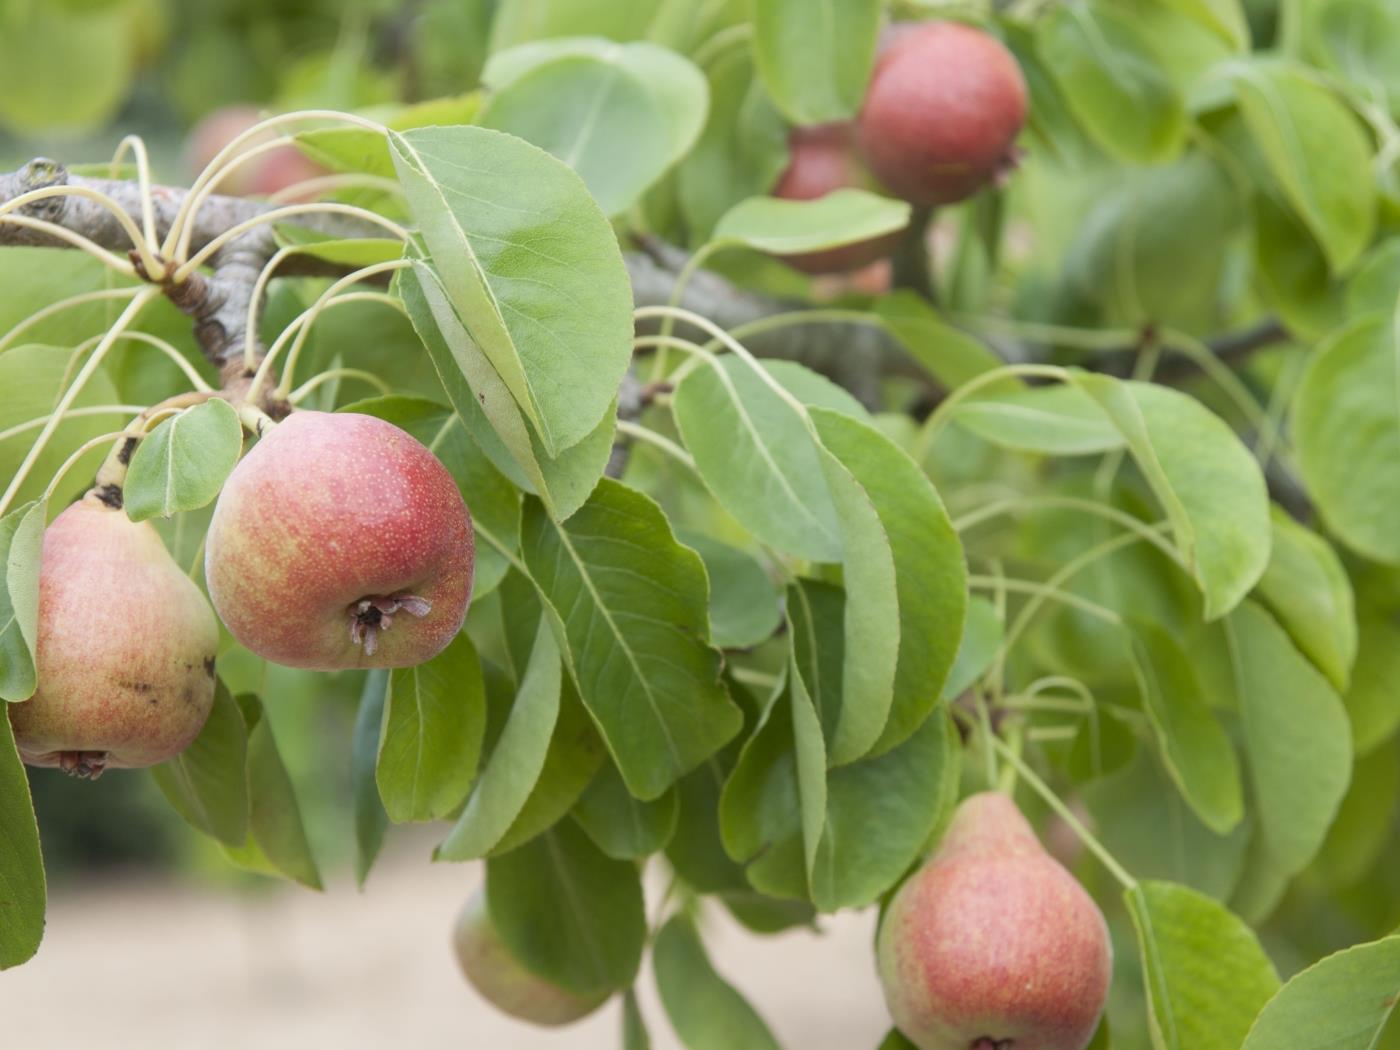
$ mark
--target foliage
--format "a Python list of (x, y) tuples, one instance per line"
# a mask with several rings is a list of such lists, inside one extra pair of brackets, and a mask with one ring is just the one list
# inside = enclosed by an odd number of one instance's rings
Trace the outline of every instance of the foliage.
[[(1108, 914), (1119, 958), (1107, 1026), (1113, 1045), (1170, 1048), (1377, 1045), (1397, 988), (1400, 671), (1400, 344), (1400, 94), (1394, 13), (1385, 0), (1095, 0), (997, 5), (980, 20), (1016, 54), (1031, 93), (1024, 158), (1009, 182), (935, 214), (932, 278), (807, 279), (771, 257), (861, 242), (927, 218), (859, 188), (804, 203), (766, 197), (787, 161), (785, 125), (856, 115), (886, 10), (875, 0), (594, 3), (421, 4), (400, 59), (411, 90), (357, 59), (395, 11), (389, 3), (352, 4), (343, 35), (269, 83), (250, 59), (228, 98), (347, 108), (359, 122), (300, 121), (299, 146), (345, 181), (327, 192), (405, 228), (405, 242), (311, 234), (290, 215), (278, 235), (351, 276), (273, 281), (262, 327), (267, 387), (305, 407), (380, 415), (427, 443), (456, 479), (477, 526), (477, 584), (465, 632), (419, 668), (347, 673), (335, 690), (362, 694), (348, 769), (359, 879), (399, 822), (442, 821), (438, 860), (486, 860), (491, 915), (526, 968), (575, 992), (625, 994), (628, 1046), (648, 1045), (632, 988), (649, 949), (665, 1012), (687, 1046), (777, 1045), (765, 1022), (708, 961), (699, 901), (712, 897), (758, 935), (884, 900), (937, 839), (960, 794), (1008, 783), (1031, 814), (1071, 804), (1095, 830), (1075, 869)], [(40, 532), (101, 462), (90, 450), (50, 485), (65, 457), (190, 381), (150, 344), (100, 338), (139, 284), (76, 252), (4, 247), (0, 351), (0, 696), (18, 703), (33, 694)], [(256, 690), (261, 664), (225, 636), (216, 708), (196, 744), (153, 774), (172, 807), (240, 865), (319, 887), (321, 873), (267, 709), (316, 699)], [(189, 567), (250, 416), (200, 397), (150, 418), (127, 475), (128, 513), (159, 521), (174, 555)], [(9, 737), (0, 741), (0, 950), (0, 967), (25, 961), (42, 936), (44, 887), (32, 805)], [(108, 116), (130, 82), (130, 55), (97, 64), (83, 51), (62, 62), (94, 80), (87, 91), (0, 90), (0, 119), (15, 129), (93, 124)], [(177, 17), (153, 0), (23, 5), (37, 39), (91, 48), (57, 21)], [(690, 252), (665, 294), (701, 312), (635, 300), (625, 253), (658, 241)], [(883, 339), (864, 386), (807, 353), (817, 324)], [(156, 299), (126, 323), (159, 339), (205, 381), (215, 378), (184, 318)], [(224, 7), (160, 73), (183, 84), (253, 16)], [(643, 911), (641, 873), (666, 866), (674, 884), (659, 917)], [(721, 319), (728, 297), (779, 304), (749, 327)], [(388, 275), (388, 295), (352, 298), (354, 282)], [(111, 299), (86, 298), (26, 324), (28, 312), (106, 288)], [(332, 688), (302, 671), (303, 694)]]

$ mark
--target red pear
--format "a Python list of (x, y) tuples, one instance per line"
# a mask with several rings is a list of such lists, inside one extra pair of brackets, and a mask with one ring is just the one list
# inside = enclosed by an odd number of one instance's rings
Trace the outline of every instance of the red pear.
[(1027, 116), (1027, 88), (1015, 58), (993, 35), (955, 22), (929, 22), (888, 34), (888, 47), (878, 56), (858, 123), (860, 146), (876, 178), (895, 195), (918, 205), (948, 204), (965, 199), (1015, 165), (1014, 142)]
[(426, 447), (402, 429), (370, 415), (298, 411), (269, 431), (234, 470), (219, 496), (206, 541), (206, 577), (213, 606), (234, 637), (255, 654), (287, 666), (320, 670), (414, 666), (440, 653), (462, 627), (470, 596), (474, 556), (473, 530), (468, 510), (450, 473)]
[[(818, 199), (842, 188), (875, 189), (874, 181), (859, 158), (855, 144), (855, 128), (849, 122), (793, 128), (789, 135), (790, 161), (773, 189), (773, 196), (783, 199), (801, 201)], [(864, 241), (831, 249), (781, 257), (786, 263), (808, 274), (845, 273), (868, 265), (891, 254), (900, 243), (904, 231), (894, 232)]]
[(460, 913), (453, 930), (453, 946), (463, 973), (480, 994), (505, 1014), (542, 1026), (562, 1026), (578, 1020), (597, 1009), (610, 996), (607, 992), (586, 996), (579, 995), (542, 978), (527, 969), (510, 951), (491, 921), (484, 892), (479, 888), (469, 899)]
[(90, 494), (58, 515), (45, 531), (40, 572), (37, 653), (38, 690), (28, 701), (7, 705), (17, 744), (24, 761), (33, 766), (57, 766), (74, 775), (96, 777), (107, 767), (145, 767), (161, 762), (182, 751), (200, 732), (213, 702), (218, 627), (206, 598), (170, 556), (150, 523), (136, 523)]
[(882, 921), (877, 947), (880, 977), (892, 1018), (919, 1050), (1083, 1050), (1093, 1036), (1106, 999), (1112, 967), (1112, 949), (1102, 912), (1072, 875), (1044, 851), (1024, 817), (1006, 795), (990, 792), (971, 796), (960, 805), (938, 850), (896, 893)]

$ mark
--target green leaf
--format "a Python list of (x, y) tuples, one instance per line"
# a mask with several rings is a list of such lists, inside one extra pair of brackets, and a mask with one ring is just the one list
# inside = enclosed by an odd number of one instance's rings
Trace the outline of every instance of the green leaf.
[(1323, 843), (1304, 877), (1316, 875), (1327, 888), (1334, 890), (1351, 887), (1362, 881), (1376, 866), (1382, 852), (1391, 842), (1400, 794), (1400, 748), (1380, 748), (1355, 760), (1347, 792)]
[(1260, 607), (1248, 601), (1236, 609), (1224, 623), (1231, 654), (1257, 813), (1265, 843), (1279, 873), (1296, 874), (1317, 852), (1345, 794), (1351, 773), (1351, 737), (1345, 709), (1329, 683), (1293, 646), (1284, 630)]
[(596, 720), (630, 791), (641, 799), (654, 799), (679, 777), (715, 751), (738, 731), (741, 717), (719, 681), (720, 655), (708, 643), (707, 581), (697, 554), (676, 542), (664, 514), (649, 497), (605, 478), (584, 507), (563, 525), (552, 522), (537, 503), (526, 501), (521, 550), (526, 566), (555, 613), (566, 645), (566, 660), (585, 704)]
[(281, 874), (316, 890), (322, 889), (321, 878), (309, 843), (291, 779), (283, 762), (261, 701), (251, 694), (241, 694), (236, 697), (247, 731), (247, 782), (249, 793), (249, 840), (238, 848), (224, 847), (224, 853), (234, 862), (253, 869)]
[(661, 1000), (671, 1023), (687, 1050), (779, 1050), (779, 1045), (760, 1016), (741, 994), (714, 970), (692, 921), (679, 913), (668, 920), (658, 933), (653, 948), (653, 964)]
[(1036, 41), (1038, 54), (1050, 70), (1069, 107), (1090, 137), (1108, 153), (1131, 163), (1152, 163), (1166, 160), (1179, 151), (1188, 126), (1183, 100), (1148, 42), (1141, 37), (1129, 15), (1109, 6), (1099, 5), (1062, 5), (1040, 20)]
[[(336, 238), (292, 223), (274, 223), (273, 230), (280, 247), (297, 247), (297, 253), (336, 265), (354, 269), (397, 259), (402, 256), (403, 248), (401, 241), (391, 237)], [(392, 167), (386, 174), (392, 178)], [(375, 136), (383, 143), (382, 137)]]
[(128, 45), (127, 12), (118, 6), (106, 10), (70, 11), (58, 3), (6, 8), (0, 38), (0, 120), (19, 135), (69, 134), (96, 130), (115, 114), (130, 88), (134, 70), (133, 49)]
[[(913, 735), (892, 750), (831, 771), (828, 778), (824, 827), (812, 874), (812, 896), (818, 909), (825, 912), (871, 904), (892, 887), (922, 853), (935, 831), (957, 801), (961, 754), (958, 735), (950, 719), (940, 710), (927, 717)], [(879, 835), (871, 835), (871, 828), (880, 828)]]
[(1188, 395), (1157, 384), (1119, 381), (1103, 375), (1074, 372), (1072, 380), (1099, 403), (1126, 440), (1128, 449), (1169, 517), (1175, 541), (1205, 597), (1205, 619), (1214, 621), (1235, 606), (1261, 577), (1269, 559), (1269, 508), (1264, 478), (1254, 457), (1225, 423)]
[(503, 0), (498, 4), (491, 32), (491, 50), (496, 51), (530, 40), (591, 34), (621, 41), (642, 37), (655, 16), (661, 0), (621, 0), (601, 5), (592, 0)]
[(465, 633), (457, 635), (444, 650), (424, 664), (391, 671), (375, 777), (388, 817), (396, 823), (442, 819), (455, 811), (466, 795), (475, 776), (484, 732), (485, 699), (480, 662), (470, 640)]
[(1155, 1050), (1234, 1050), (1239, 1047), (1255, 1015), (1280, 985), (1276, 973), (1252, 931), (1219, 903), (1190, 889), (1167, 882), (1142, 882), (1123, 894), (1138, 937), (1142, 958), (1152, 1044)]
[(639, 870), (633, 862), (609, 859), (572, 822), (564, 822), (520, 848), (487, 861), (486, 894), (492, 922), (513, 956), (536, 975), (584, 996), (629, 986), (638, 969), (647, 932)]
[(947, 699), (954, 699), (975, 683), (990, 667), (1003, 640), (1004, 626), (996, 609), (988, 600), (971, 596), (967, 602), (963, 634), (952, 666), (942, 689), (942, 696)]
[(557, 457), (548, 456), (539, 437), (516, 406), (499, 375), (479, 351), (449, 302), (437, 276), (425, 265), (410, 270), (399, 271), (395, 285), (441, 379), (446, 394), (475, 443), (501, 473), (519, 487), (539, 496), (556, 519), (564, 520), (581, 506), (605, 469), (612, 446), (616, 410), (611, 407), (592, 434)]
[(898, 1029), (891, 1029), (878, 1046), (876, 1050), (918, 1050)]
[(763, 196), (749, 198), (734, 205), (720, 219), (711, 236), (710, 247), (744, 246), (775, 255), (792, 255), (860, 242), (905, 228), (909, 223), (910, 205), (859, 189), (844, 187), (814, 200), (792, 200)]
[(547, 622), (541, 617), (530, 654), (506, 721), (459, 818), (435, 854), (439, 860), (464, 860), (485, 856), (501, 841), (522, 811), (543, 770), (560, 711), (561, 667), (557, 644)]
[[(841, 529), (822, 466), (822, 458), (803, 417), (744, 362), (728, 355), (691, 372), (678, 385), (671, 404), (684, 443), (694, 457), (701, 478), (716, 498), (748, 531), (767, 544), (811, 560), (835, 562), (842, 556)], [(791, 373), (804, 371), (797, 365), (763, 361), (764, 369), (786, 387)], [(842, 404), (824, 397), (822, 404), (842, 412)], [(811, 404), (810, 391), (797, 396)]]
[(1340, 559), (1326, 540), (1294, 521), (1283, 509), (1271, 507), (1272, 543), (1270, 562), (1258, 585), (1258, 593), (1290, 635), (1295, 645), (1304, 653), (1340, 692), (1347, 688), (1357, 648), (1357, 622), (1351, 585)]
[(609, 856), (618, 859), (641, 859), (663, 849), (675, 832), (678, 815), (678, 799), (674, 788), (653, 801), (640, 801), (630, 794), (615, 765), (609, 762), (604, 764), (574, 808), (573, 817), (600, 849)]
[[(552, 457), (586, 439), (606, 415), (631, 358), (631, 289), (615, 236), (578, 176), (560, 161), (515, 137), (476, 126), (419, 129), (390, 135), (395, 164), (436, 274), (465, 328), (537, 431), (546, 452)], [(529, 200), (528, 209), (503, 199), (503, 187), (510, 187), (510, 201)]]
[[(890, 713), (872, 747), (879, 753), (907, 739), (926, 719), (938, 699), (957, 652), (966, 606), (966, 577), (962, 548), (936, 490), (912, 459), (878, 431), (854, 418), (814, 406), (809, 411), (824, 447), (848, 470), (875, 511), (879, 531), (868, 525), (866, 533), (851, 531), (843, 520), (844, 567), (848, 595), (860, 594), (860, 605), (847, 598), (846, 669), (854, 663), (885, 660), (889, 639), (898, 643)], [(895, 575), (897, 625), (891, 622), (887, 599), (879, 593), (884, 565), (866, 571), (854, 555), (858, 549), (863, 561), (880, 551), (880, 538), (888, 543)], [(869, 620), (858, 632), (850, 621), (856, 616)], [(833, 762), (838, 765), (846, 751), (834, 746)]]
[(979, 394), (958, 404), (953, 417), (957, 423), (987, 441), (1012, 449), (1054, 455), (1082, 455), (1110, 451), (1123, 446), (1124, 437), (1105, 416), (1103, 410), (1082, 390), (1076, 387), (1058, 385), (1030, 388), (1016, 388), (1003, 393)]
[(131, 458), (123, 489), (123, 505), (130, 520), (137, 521), (197, 509), (213, 501), (237, 463), (242, 449), (242, 429), (236, 413), (227, 401), (215, 397), (163, 421), (141, 440)]
[(0, 970), (20, 965), (35, 955), (42, 939), (45, 925), (46, 885), (38, 831), (26, 773), (17, 750), (9, 717), (0, 719), (0, 912), (6, 919), (0, 926)]
[(241, 846), (247, 838), (249, 817), (249, 793), (247, 779), (247, 730), (237, 704), (222, 681), (218, 681), (210, 713), (198, 737), (180, 754), (152, 768), (153, 778), (171, 806), (193, 827), (230, 846)]
[[(60, 346), (18, 345), (0, 352), (0, 431), (50, 414), (72, 377), (74, 350)], [(37, 500), (68, 456), (87, 441), (118, 429), (133, 412), (112, 415), (71, 417), (62, 420), (16, 495), (18, 501)], [(59, 507), (87, 488), (106, 451), (99, 447), (80, 460), (49, 497), (52, 504)], [(107, 367), (99, 368), (88, 380), (74, 401), (74, 408), (92, 407), (121, 401)], [(12, 479), (40, 431), (35, 428), (0, 442), (0, 478)], [(50, 276), (53, 287), (78, 290), (82, 283), (76, 274), (60, 273)], [(19, 252), (34, 266), (32, 249), (18, 248), (8, 250)], [(21, 286), (8, 293), (19, 297), (25, 293)], [(33, 308), (24, 310), (19, 320)]]
[(618, 44), (607, 40), (586, 37), (530, 43), (493, 55), (482, 78), (494, 91), (479, 121), (485, 126), (515, 134), (553, 154), (578, 172), (607, 215), (623, 213), (693, 146), (705, 122), (709, 88), (701, 72), (682, 56), (650, 43)]
[(1395, 702), (1394, 684), (1400, 677), (1400, 624), (1396, 600), (1383, 594), (1374, 593), (1383, 589), (1363, 575), (1357, 577), (1358, 646), (1350, 687), (1344, 698), (1351, 727), (1355, 752), (1359, 755), (1368, 753), (1390, 738), (1400, 724), (1400, 705)]
[(1347, 316), (1353, 317), (1372, 312), (1392, 312), (1396, 305), (1396, 290), (1400, 285), (1400, 237), (1392, 237), (1379, 243), (1366, 254), (1347, 283), (1345, 304)]
[(36, 664), (40, 576), (47, 503), (37, 502), (22, 505), (0, 519), (0, 614), (0, 701), (22, 701), (28, 699), (37, 687)]
[(786, 116), (795, 124), (814, 124), (850, 118), (859, 110), (871, 74), (881, 13), (879, 0), (755, 0), (753, 7), (754, 53), (762, 80)]
[(711, 641), (719, 648), (748, 648), (759, 644), (773, 635), (780, 627), (782, 616), (779, 591), (761, 563), (749, 553), (692, 530), (678, 529), (678, 538), (702, 557), (710, 584), (709, 612)]
[(1164, 3), (1206, 26), (1216, 33), (1236, 51), (1246, 51), (1250, 42), (1250, 31), (1244, 8), (1239, 0), (1160, 0)]
[(389, 680), (388, 672), (382, 669), (371, 669), (366, 675), (355, 722), (350, 759), (351, 790), (355, 838), (355, 868), (357, 885), (362, 889), (381, 848), (389, 819), (380, 796), (375, 774)]
[(1376, 197), (1371, 172), (1373, 153), (1364, 126), (1346, 105), (1305, 71), (1280, 61), (1261, 60), (1232, 67), (1240, 108), (1246, 124), (1273, 177), (1292, 207), (1319, 242), (1333, 271), (1342, 271), (1355, 261), (1369, 243), (1375, 223)]
[(713, 61), (709, 69), (710, 114), (701, 138), (679, 167), (677, 178), (678, 204), (688, 226), (692, 245), (703, 244), (722, 215), (740, 200), (770, 192), (786, 165), (788, 130), (761, 81), (755, 76), (750, 48), (730, 48)]
[(623, 1004), (623, 1050), (651, 1050), (651, 1041), (633, 989), (629, 989), (624, 995)]
[(1242, 1050), (1272, 1050), (1276, 1048), (1325, 1047), (1329, 1050), (1371, 1050), (1380, 1046), (1381, 1035), (1400, 998), (1400, 936), (1392, 936), (1333, 953), (1294, 976), (1264, 1007), (1245, 1038)]
[(792, 735), (795, 764), (796, 784), (806, 882), (810, 884), (825, 822), (827, 799), (826, 772), (828, 757), (820, 723), (801, 677), (793, 666), (789, 675), (789, 696), (791, 703)]
[(1345, 544), (1369, 558), (1400, 565), (1400, 386), (1400, 371), (1396, 362), (1396, 336), (1388, 316), (1364, 315), (1334, 334), (1315, 350), (1293, 399), (1292, 420), (1299, 465), (1309, 492), (1329, 529)]
[(911, 357), (946, 390), (950, 391), (981, 374), (1004, 366), (1005, 362), (975, 338), (945, 322), (925, 299), (913, 291), (903, 290), (882, 297), (875, 302), (875, 314)]
[(1188, 657), (1172, 637), (1154, 624), (1135, 623), (1130, 635), (1133, 667), (1146, 709), (1159, 742), (1168, 772), (1188, 803), (1205, 824), (1218, 834), (1225, 835), (1243, 818), (1243, 795), (1238, 761), (1232, 743), (1210, 707)]

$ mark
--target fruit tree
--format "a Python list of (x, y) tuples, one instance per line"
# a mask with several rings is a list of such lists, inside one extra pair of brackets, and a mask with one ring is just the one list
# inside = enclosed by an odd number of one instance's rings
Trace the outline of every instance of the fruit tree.
[(158, 31), (90, 32), (159, 1), (20, 4), (0, 46), (0, 121), (23, 133), (111, 116), (122, 91), (48, 93), (15, 41), (75, 50), (51, 65), (89, 83), (120, 38), (173, 85), (239, 72), (243, 89), (165, 118), (190, 124), (188, 179), (155, 179), (156, 149), (130, 134), (112, 156), (34, 157), (0, 180), (0, 699), (0, 968), (41, 951), (47, 889), (25, 763), (86, 778), (151, 777), (173, 809), (238, 865), (319, 888), (322, 876), (270, 711), (359, 698), (353, 740), (322, 762), (344, 783), (360, 881), (396, 825), (433, 822), (437, 862), (484, 862), (484, 889), (441, 925), (469, 984), (509, 1015), (561, 1026), (619, 1000), (627, 1050), (650, 1045), (634, 984), (655, 979), (668, 1022), (693, 1050), (777, 1047), (767, 1023), (706, 955), (707, 920), (723, 908), (756, 937), (821, 923), (841, 909), (880, 909), (871, 956), (891, 1019), (883, 1050), (1210, 1050), (1400, 1046), (1400, 365), (1400, 9), (1390, 0), (515, 0), (345, 4), (343, 36), (274, 95), (258, 85), (255, 41), (294, 39), (299, 15), (267, 13), (286, 33), (224, 29), (246, 51), (226, 70), (199, 25), (167, 52)]

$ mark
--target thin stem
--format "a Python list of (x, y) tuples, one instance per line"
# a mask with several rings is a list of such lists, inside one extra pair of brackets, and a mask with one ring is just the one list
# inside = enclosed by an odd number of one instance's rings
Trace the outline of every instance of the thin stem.
[(56, 490), (64, 477), (82, 457), (98, 446), (126, 437), (140, 437), (142, 431), (126, 429), (120, 431), (110, 432), (88, 440), (70, 455), (57, 470), (46, 487), (39, 502), (46, 502)]
[(331, 369), (318, 374), (288, 395), (287, 400), (295, 405), (328, 380), (344, 378), (360, 380), (373, 387), (381, 394), (388, 395), (392, 393), (392, 388), (378, 376), (366, 370), (342, 367)]
[(0, 216), (0, 224), (10, 224), (42, 231), (66, 242), (94, 256), (110, 269), (131, 278), (136, 278), (137, 274), (134, 266), (129, 261), (106, 249), (102, 248), (89, 239), (62, 226), (53, 223), (28, 216), (5, 214)]
[(20, 194), (0, 205), (0, 216), (5, 216), (31, 202), (54, 197), (79, 197), (95, 201), (108, 211), (127, 235), (133, 247), (140, 255), (143, 265), (156, 268), (154, 272), (158, 274), (162, 271), (135, 222), (109, 195), (85, 186), (65, 185), (46, 186)]
[(986, 589), (998, 589), (1040, 597), (1045, 600), (1053, 600), (1080, 610), (1116, 625), (1122, 625), (1123, 619), (1119, 614), (1104, 606), (1067, 591), (1036, 581), (1015, 578), (972, 574), (967, 577), (968, 586)]
[(254, 371), (258, 363), (257, 351), (258, 341), (258, 313), (264, 301), (266, 288), (277, 268), (285, 258), (298, 251), (300, 246), (290, 245), (278, 249), (268, 260), (259, 272), (250, 297), (245, 323), (244, 350), (244, 371)]
[(21, 334), (50, 317), (67, 309), (92, 302), (113, 299), (131, 299), (142, 291), (141, 286), (115, 289), (103, 289), (76, 295), (55, 302), (34, 312), (18, 323), (0, 339), (0, 353), (8, 348)]
[(285, 205), (263, 213), (236, 224), (209, 241), (206, 245), (174, 271), (173, 280), (177, 283), (182, 282), (229, 242), (256, 227), (302, 214), (337, 214), (348, 215), (382, 227), (402, 242), (408, 239), (408, 230), (396, 223), (365, 208), (330, 202), (314, 202), (312, 203)]
[(195, 391), (211, 392), (214, 388), (201, 376), (190, 361), (171, 344), (165, 340), (145, 332), (133, 331), (124, 333), (119, 338), (123, 341), (136, 341), (152, 347), (160, 352), (176, 365), (189, 380)]
[[(660, 335), (669, 336), (673, 333), (675, 320), (679, 319), (677, 312), (686, 287), (705, 260), (721, 246), (711, 242), (701, 247), (688, 259), (679, 272), (665, 307), (643, 308), (656, 311), (654, 315), (661, 318)], [(658, 344), (658, 352), (654, 357), (649, 382), (660, 382), (665, 376), (668, 362), (667, 343)], [(641, 310), (634, 312), (634, 317), (641, 320), (643, 315)]]
[(148, 153), (143, 139), (138, 135), (128, 135), (121, 140), (114, 154), (110, 168), (111, 177), (115, 179), (125, 153), (129, 151), (134, 155), (137, 171), (139, 193), (141, 198), (143, 239), (152, 253), (158, 249), (158, 236), (156, 232), (151, 174)]
[[(1018, 769), (1016, 765), (1007, 761), (1002, 767), (1000, 776), (996, 784), (996, 790), (1008, 796), (1014, 796)], [(1023, 726), (1018, 724), (1009, 728), (1007, 746), (1008, 750), (1020, 757), (1024, 745), (1025, 731)]]
[(941, 429), (951, 419), (954, 409), (973, 394), (1008, 378), (1023, 376), (1049, 378), (1064, 382), (1069, 381), (1069, 373), (1062, 367), (1043, 364), (1029, 363), (1003, 366), (978, 375), (955, 389), (944, 399), (927, 419), (916, 443), (914, 459), (918, 462), (923, 462)]
[(1074, 814), (1059, 797), (1034, 771), (1022, 758), (1003, 742), (993, 739), (992, 744), (1004, 760), (1015, 767), (1020, 776), (1071, 829), (1120, 884), (1127, 890), (1135, 889), (1138, 883)]
[[(289, 351), (283, 375), (277, 388), (278, 395), (284, 397), (290, 392), (296, 367), (314, 321), (323, 311), (340, 306), (360, 302), (374, 302), (389, 306), (401, 312), (405, 309), (402, 301), (386, 293), (367, 291), (358, 291), (321, 298), (307, 311), (294, 320), (295, 336)], [(399, 265), (408, 265), (406, 260), (396, 261), (395, 269)], [(280, 342), (289, 333), (285, 331), (279, 337)], [(259, 372), (264, 374), (264, 369), (260, 366)], [(279, 345), (275, 341), (274, 348)]]
[(996, 736), (990, 717), (989, 706), (981, 690), (974, 690), (973, 695), (978, 721), (979, 735), (982, 741), (984, 772), (989, 788), (995, 785), (998, 780), (997, 764), (994, 743)]
[(126, 307), (111, 328), (101, 339), (95, 349), (56, 405), (53, 413), (30, 448), (0, 500), (0, 517), (8, 509), (19, 489), (58, 426), (87, 382), (96, 371), (106, 354), (143, 308), (162, 293), (158, 287), (149, 287), (141, 290)]
[(1163, 524), (1150, 525), (1131, 515), (1108, 504), (1082, 498), (1053, 496), (1041, 497), (1025, 497), (1017, 496), (988, 504), (952, 521), (956, 531), (963, 532), (1001, 514), (1018, 510), (1059, 509), (1076, 510), (1103, 518), (1139, 535), (1184, 569), (1187, 565), (1182, 555), (1162, 534)]
[[(119, 415), (126, 416), (143, 411), (143, 406), (119, 404), (91, 406), (70, 409), (65, 416), (69, 419), (101, 415)], [(47, 423), (51, 414), (46, 414), (0, 431), (0, 442), (29, 431), (39, 429)]]
[(1119, 350), (1137, 345), (1142, 334), (1136, 329), (1082, 329), (1073, 327), (1024, 321), (1004, 317), (959, 315), (953, 318), (956, 323), (975, 330), (997, 332), (1039, 342), (1054, 343), (1085, 350)]
[(651, 429), (629, 421), (619, 419), (616, 425), (618, 431), (629, 436), (649, 443), (694, 472), (698, 473), (695, 461), (682, 447), (663, 435)]
[(1230, 367), (1224, 363), (1206, 343), (1186, 333), (1172, 329), (1164, 329), (1160, 338), (1163, 345), (1184, 355), (1200, 368), (1236, 406), (1252, 426), (1261, 428), (1265, 420), (1265, 413), (1253, 394)]
[(308, 178), (291, 184), (268, 196), (268, 202), (278, 204), (301, 197), (313, 197), (327, 190), (366, 188), (394, 194), (403, 197), (403, 185), (396, 180), (368, 174), (340, 173)]
[(738, 666), (731, 666), (729, 670), (730, 675), (741, 684), (750, 685), (767, 690), (773, 690), (779, 687), (783, 681), (782, 677)]
[(699, 45), (691, 55), (691, 60), (697, 67), (704, 69), (726, 50), (747, 40), (752, 34), (751, 24), (746, 21), (719, 30)]

